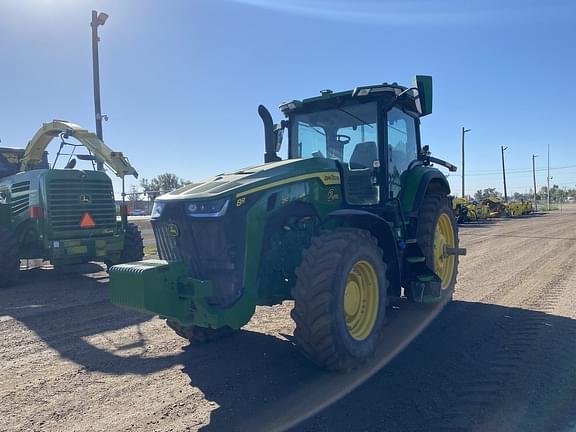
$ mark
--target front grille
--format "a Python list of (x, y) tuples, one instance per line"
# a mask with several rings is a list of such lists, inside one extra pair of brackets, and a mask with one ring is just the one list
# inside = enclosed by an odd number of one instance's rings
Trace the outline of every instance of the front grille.
[(162, 260), (183, 262), (187, 265), (189, 275), (195, 278), (212, 281), (214, 289), (214, 295), (208, 299), (209, 303), (225, 307), (233, 303), (242, 293), (244, 234), (244, 216), (239, 212), (234, 215), (229, 213), (223, 217), (211, 219), (196, 219), (185, 216), (180, 203), (170, 203), (164, 210), (162, 219), (155, 219), (151, 221), (155, 236), (159, 256)]
[[(152, 221), (153, 228), (155, 235), (160, 258), (169, 261), (179, 261), (187, 264), (190, 274), (194, 277), (206, 279), (213, 277), (214, 273), (233, 270), (235, 266), (235, 258), (237, 254), (237, 246), (233, 240), (229, 240), (225, 230), (225, 223), (220, 220), (198, 220), (187, 218), (182, 220), (170, 221)], [(170, 234), (170, 226), (176, 226), (177, 233), (176, 237)]]
[(30, 184), (29, 180), (24, 182), (14, 183), (11, 187), (11, 194), (10, 203), (12, 215), (15, 216), (28, 211), (29, 205), (29, 194)]
[(152, 223), (154, 233), (157, 245), (157, 248), (160, 258), (167, 261), (183, 261), (183, 258), (178, 248), (177, 242), (175, 237), (170, 236), (168, 229), (167, 224), (159, 223)]
[(47, 203), (48, 215), (52, 230), (57, 231), (76, 230), (80, 229), (80, 223), (84, 213), (90, 213), (95, 223), (95, 229), (112, 228), (116, 227), (116, 208), (110, 179), (49, 179), (47, 185)]

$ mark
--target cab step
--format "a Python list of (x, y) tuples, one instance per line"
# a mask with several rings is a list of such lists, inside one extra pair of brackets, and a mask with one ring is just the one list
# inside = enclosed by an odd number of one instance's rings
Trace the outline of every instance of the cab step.
[(408, 263), (422, 263), (426, 261), (426, 258), (423, 256), (409, 256), (405, 258)]

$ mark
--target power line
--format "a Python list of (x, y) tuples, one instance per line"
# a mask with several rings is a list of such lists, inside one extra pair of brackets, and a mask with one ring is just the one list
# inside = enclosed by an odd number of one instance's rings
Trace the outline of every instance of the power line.
[[(473, 170), (469, 173), (473, 173), (476, 175), (480, 175), (499, 174), (502, 172), (498, 170)], [(507, 170), (507, 173), (531, 173), (533, 169), (514, 169), (512, 170)], [(550, 170), (556, 170), (565, 169), (576, 168), (576, 165), (566, 165), (568, 166), (550, 167)], [(540, 169), (536, 169), (536, 171), (547, 171), (547, 168), (542, 168)], [(466, 174), (467, 176), (473, 174)]]
[[(491, 172), (485, 171), (487, 172), (478, 172), (470, 174), (466, 173), (466, 177), (477, 176), (486, 176), (497, 175), (501, 174), (501, 171), (489, 171)], [(533, 170), (507, 170), (506, 173), (509, 174), (531, 174)], [(555, 167), (551, 167), (550, 170), (553, 171), (576, 168), (576, 165), (569, 165), (571, 166)], [(535, 172), (543, 172), (547, 171), (546, 167), (541, 169), (536, 169)], [(451, 175), (460, 177), (462, 174), (451, 174)]]
[[(555, 170), (568, 169), (572, 168), (576, 168), (576, 165), (565, 165), (567, 166), (551, 167), (550, 166), (550, 170), (554, 169)], [(525, 172), (532, 172), (532, 170), (530, 169), (516, 169), (514, 170), (507, 170), (507, 172), (516, 172), (520, 173)], [(537, 173), (539, 171), (547, 171), (547, 168), (539, 168), (541, 169), (536, 169)], [(500, 172), (497, 170), (492, 170), (492, 172), (497, 174)], [(478, 172), (479, 173), (483, 171), (472, 171), (474, 172)], [(485, 172), (489, 172), (487, 169)]]

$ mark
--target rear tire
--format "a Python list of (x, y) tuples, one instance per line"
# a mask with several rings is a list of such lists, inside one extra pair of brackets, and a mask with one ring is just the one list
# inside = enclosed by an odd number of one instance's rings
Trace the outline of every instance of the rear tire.
[[(418, 220), (417, 241), (423, 252), (429, 267), (441, 277), (442, 281), (442, 299), (447, 298), (452, 299), (458, 271), (458, 255), (452, 255), (448, 257), (439, 257), (439, 250), (445, 242), (449, 247), (459, 248), (459, 244), (457, 224), (450, 206), (449, 198), (444, 195), (438, 194), (428, 194), (425, 197), (419, 212)], [(438, 233), (439, 229), (443, 233)], [(437, 245), (436, 251), (435, 244)]]
[(378, 246), (377, 241), (368, 231), (352, 228), (340, 228), (313, 238), (310, 247), (304, 252), (301, 265), (296, 269), (297, 281), (293, 290), (294, 306), (291, 315), (296, 324), (294, 338), (297, 346), (304, 355), (323, 368), (342, 371), (355, 369), (367, 361), (376, 350), (385, 321), (386, 298), (388, 283), (382, 250)]
[(227, 337), (232, 335), (238, 331), (226, 326), (216, 329), (206, 328), (192, 325), (190, 326), (184, 326), (175, 321), (167, 320), (166, 324), (179, 336), (190, 341), (193, 344), (202, 344), (207, 343)]
[(141, 261), (144, 256), (144, 252), (143, 239), (140, 231), (137, 225), (132, 223), (127, 223), (126, 230), (124, 240), (124, 245), (119, 262), (120, 263), (126, 263), (130, 262)]
[(4, 228), (0, 228), (0, 288), (7, 287), (16, 284), (19, 278), (20, 268), (20, 262), (18, 248), (18, 242), (16, 237), (13, 232)]

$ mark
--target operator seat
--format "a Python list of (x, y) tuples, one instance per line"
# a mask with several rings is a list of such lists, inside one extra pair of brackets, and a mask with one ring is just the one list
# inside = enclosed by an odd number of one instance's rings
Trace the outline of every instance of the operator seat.
[(349, 166), (346, 177), (346, 191), (347, 201), (351, 204), (375, 204), (378, 200), (378, 188), (373, 184), (374, 166), (374, 162), (378, 160), (378, 149), (375, 141), (369, 141), (356, 144), (350, 158)]
[(350, 169), (355, 170), (367, 168), (373, 168), (374, 161), (378, 160), (377, 144), (373, 141), (357, 143), (354, 149), (350, 158)]

